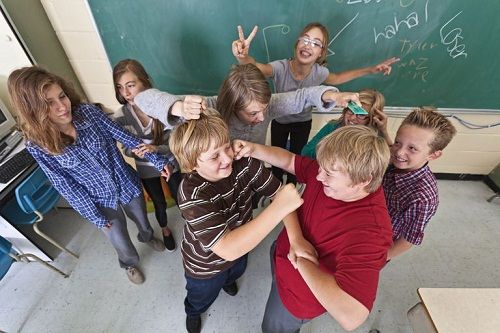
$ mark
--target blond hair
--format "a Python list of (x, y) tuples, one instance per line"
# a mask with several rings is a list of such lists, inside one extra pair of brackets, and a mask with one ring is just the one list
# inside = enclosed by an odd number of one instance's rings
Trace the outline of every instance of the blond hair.
[(321, 140), (317, 147), (317, 157), (319, 165), (326, 170), (331, 170), (335, 164), (343, 171), (347, 173), (352, 181), (353, 185), (369, 181), (365, 188), (368, 193), (372, 193), (380, 187), (383, 176), (389, 164), (390, 154), (389, 148), (385, 140), (381, 137), (372, 129), (368, 127), (360, 125), (355, 125), (351, 126), (346, 126), (338, 129)]
[[(363, 89), (359, 91), (359, 99), (361, 103), (369, 107), (365, 109), (368, 113), (368, 117), (369, 121), (366, 125), (378, 131), (380, 136), (383, 134), (379, 132), (378, 126), (375, 124), (374, 118), (376, 111), (383, 112), (385, 105), (385, 98), (379, 91), (372, 89)], [(349, 108), (345, 108), (342, 113), (342, 116), (337, 120), (332, 121), (337, 122), (343, 127), (345, 120), (345, 115), (348, 109)]]
[(243, 111), (252, 101), (256, 101), (261, 104), (267, 105), (271, 98), (271, 91), (268, 83), (265, 77), (259, 69), (253, 64), (246, 64), (242, 65), (234, 65), (221, 85), (217, 99), (217, 109), (221, 114), (224, 120), (228, 122), (233, 114)]
[(230, 142), (230, 137), (229, 130), (227, 125), (216, 110), (209, 108), (203, 112), (198, 120), (189, 120), (175, 128), (170, 135), (169, 144), (170, 149), (179, 163), (182, 171), (188, 173), (193, 171), (198, 164), (197, 160), (201, 154), (209, 150), (212, 145), (219, 147)]
[(403, 121), (400, 127), (407, 125), (419, 127), (419, 128), (432, 130), (434, 134), (433, 140), (429, 144), (431, 154), (432, 153), (439, 150), (443, 150), (450, 142), (456, 133), (456, 130), (452, 123), (443, 115), (437, 112), (434, 108), (426, 107), (422, 107), (411, 112)]
[(59, 128), (49, 119), (50, 106), (45, 94), (52, 85), (59, 85), (71, 102), (72, 109), (81, 103), (81, 99), (70, 84), (60, 77), (38, 66), (19, 68), (9, 75), (8, 82), (8, 89), (11, 100), (14, 107), (18, 113), (18, 121), (21, 129), (26, 139), (45, 149), (50, 153), (56, 155), (62, 153), (65, 147), (73, 143), (73, 138), (61, 132)]

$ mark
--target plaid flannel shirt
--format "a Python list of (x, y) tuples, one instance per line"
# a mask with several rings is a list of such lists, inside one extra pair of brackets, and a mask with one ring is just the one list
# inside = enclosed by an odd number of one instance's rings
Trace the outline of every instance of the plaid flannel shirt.
[[(75, 210), (99, 228), (104, 227), (108, 221), (100, 211), (99, 207), (117, 208), (118, 204), (126, 204), (141, 194), (141, 187), (139, 178), (136, 173), (124, 160), (117, 147), (116, 141), (121, 142), (125, 147), (136, 148), (142, 141), (125, 130), (112, 120), (107, 117), (99, 108), (90, 104), (81, 104), (72, 108), (73, 122), (77, 132), (77, 136), (75, 144), (67, 146), (61, 155), (53, 155), (31, 142), (27, 142), (27, 148), (51, 181), (53, 185)], [(162, 170), (166, 164), (172, 164), (175, 158), (171, 155), (166, 156), (153, 153), (146, 153), (146, 158), (153, 163), (158, 170)]]
[(436, 211), (439, 203), (437, 184), (436, 179), (426, 163), (422, 168), (408, 172), (400, 172), (391, 165), (385, 175), (383, 181), (383, 186), (389, 214), (391, 218), (393, 229), (393, 241), (402, 237), (412, 244), (417, 245), (421, 244), (424, 236), (424, 230), (427, 224)]

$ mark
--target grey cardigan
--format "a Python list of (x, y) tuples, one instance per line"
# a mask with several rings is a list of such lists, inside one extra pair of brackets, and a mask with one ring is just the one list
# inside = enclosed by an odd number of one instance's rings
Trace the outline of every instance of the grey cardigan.
[[(141, 139), (153, 140), (153, 134), (152, 132), (145, 134), (142, 127), (137, 120), (132, 114), (133, 111), (128, 104), (122, 106), (119, 111), (115, 112), (114, 117), (115, 121), (128, 131)], [(137, 157), (130, 148), (123, 147), (123, 151), (126, 156), (133, 157), (136, 163), (136, 168), (140, 178), (147, 178), (160, 177), (160, 173), (148, 160)], [(169, 136), (171, 132), (166, 125), (162, 140), (162, 144), (157, 146), (158, 148), (157, 153), (161, 155), (172, 155), (168, 145)], [(180, 170), (176, 162), (173, 166), (175, 172), (176, 171)]]
[[(329, 90), (338, 91), (337, 88), (330, 86), (315, 86), (284, 93), (272, 94), (267, 113), (263, 122), (255, 125), (245, 124), (233, 114), (229, 121), (229, 127), (231, 139), (240, 139), (265, 145), (268, 126), (271, 120), (286, 115), (301, 113), (303, 109), (310, 106), (316, 107), (318, 111), (322, 112), (331, 111), (336, 103), (324, 103), (322, 100), (323, 93)], [(135, 104), (144, 112), (150, 116), (159, 120), (164, 123), (167, 127), (171, 128), (184, 120), (170, 115), (170, 109), (176, 101), (183, 100), (184, 96), (177, 96), (154, 89), (147, 89), (137, 95), (134, 99)], [(216, 108), (217, 95), (210, 97), (206, 97), (207, 107)]]

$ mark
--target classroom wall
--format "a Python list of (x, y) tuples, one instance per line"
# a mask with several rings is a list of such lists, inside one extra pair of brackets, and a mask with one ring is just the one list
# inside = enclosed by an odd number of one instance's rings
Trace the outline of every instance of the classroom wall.
[(9, 16), (14, 24), (20, 36), (25, 43), (36, 64), (40, 65), (65, 78), (73, 82), (76, 90), (83, 95), (83, 90), (79, 83), (73, 69), (59, 40), (55, 33), (44, 9), (39, 0), (25, 0), (21, 1), (15, 0), (2, 0), (2, 3)]
[[(82, 0), (41, 0), (49, 18), (88, 97), (91, 101), (100, 102), (115, 111), (119, 106), (115, 99), (112, 84), (112, 70), (86, 1)], [(432, 171), (440, 173), (469, 174), (488, 174), (500, 161), (500, 126), (490, 128), (475, 130), (468, 129), (453, 119), (451, 119), (459, 132), (453, 141), (447, 148), (443, 157), (431, 163)], [(455, 114), (462, 119), (475, 124), (484, 125), (500, 122), (500, 117), (499, 113), (494, 114), (466, 113)], [(389, 111), (389, 130), (392, 137), (393, 137), (401, 121), (401, 117), (410, 110), (395, 109)], [(326, 121), (338, 115), (314, 115), (312, 136)], [(443, 87), (444, 93), (447, 87)], [(445, 110), (441, 112), (448, 114)]]

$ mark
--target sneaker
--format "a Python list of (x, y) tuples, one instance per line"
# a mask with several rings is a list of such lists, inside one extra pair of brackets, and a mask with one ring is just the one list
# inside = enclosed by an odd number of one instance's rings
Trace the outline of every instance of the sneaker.
[(174, 239), (172, 231), (169, 236), (167, 236), (163, 235), (163, 242), (167, 250), (167, 251), (171, 252), (175, 251), (176, 247), (175, 239)]
[(187, 316), (186, 319), (186, 328), (189, 333), (197, 333), (201, 332), (201, 318), (198, 314), (198, 316), (191, 317)]
[(153, 237), (147, 244), (151, 247), (156, 251), (161, 252), (165, 250), (165, 245), (157, 238)]
[(127, 267), (126, 269), (126, 273), (128, 278), (132, 283), (137, 284), (141, 284), (145, 281), (143, 273), (137, 268), (135, 267)]
[(228, 295), (232, 296), (235, 296), (238, 292), (238, 288), (236, 282), (234, 282), (228, 285), (224, 286), (223, 285), (223, 289)]

